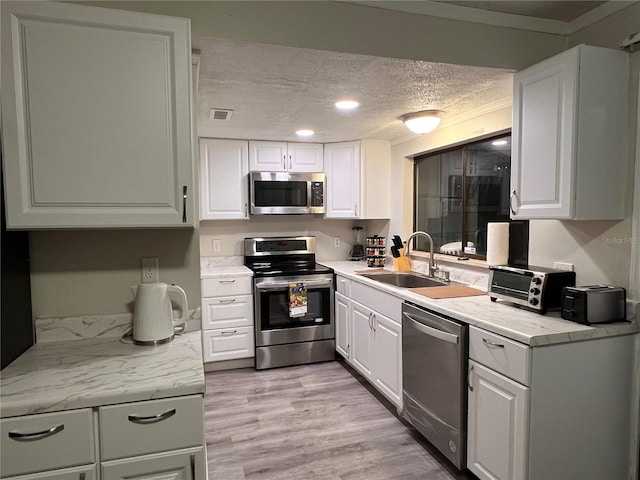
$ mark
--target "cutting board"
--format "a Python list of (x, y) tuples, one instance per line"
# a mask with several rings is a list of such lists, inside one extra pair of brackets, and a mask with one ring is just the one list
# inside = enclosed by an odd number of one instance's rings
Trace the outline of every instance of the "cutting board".
[(462, 285), (446, 285), (448, 286), (430, 287), (424, 287), (411, 289), (411, 292), (415, 293), (434, 299), (450, 298), (485, 295), (487, 294), (486, 292), (473, 288)]

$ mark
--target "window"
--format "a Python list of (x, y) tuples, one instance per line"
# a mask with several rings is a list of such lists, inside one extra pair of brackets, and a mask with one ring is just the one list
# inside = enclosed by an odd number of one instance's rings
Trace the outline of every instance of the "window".
[[(484, 259), (487, 251), (487, 222), (509, 222), (511, 135), (507, 134), (416, 157), (414, 171), (416, 199), (415, 207), (414, 230), (426, 231), (434, 239), (434, 252), (446, 254)], [(528, 221), (512, 221), (510, 227), (510, 264), (526, 264), (528, 245)], [(428, 250), (428, 242), (419, 236), (415, 250)]]

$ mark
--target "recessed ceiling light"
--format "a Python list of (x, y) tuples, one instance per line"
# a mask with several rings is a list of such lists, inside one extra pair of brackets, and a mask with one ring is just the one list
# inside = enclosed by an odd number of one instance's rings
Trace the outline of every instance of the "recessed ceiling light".
[(335, 103), (335, 107), (339, 109), (346, 110), (357, 108), (360, 105), (359, 102), (352, 100), (342, 100)]
[(307, 136), (312, 136), (314, 133), (314, 131), (309, 129), (301, 129), (295, 132), (298, 136), (309, 137)]
[(499, 139), (501, 140), (496, 140), (492, 142), (492, 145), (495, 146), (500, 146), (505, 145), (509, 142), (508, 141), (504, 139)]

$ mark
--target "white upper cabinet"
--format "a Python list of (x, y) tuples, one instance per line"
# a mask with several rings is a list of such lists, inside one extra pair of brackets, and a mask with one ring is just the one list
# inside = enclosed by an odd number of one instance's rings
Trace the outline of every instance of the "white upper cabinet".
[(359, 141), (325, 144), (324, 165), (327, 179), (326, 196), (327, 207), (326, 218), (343, 218), (378, 219), (390, 217), (390, 145), (388, 141), (368, 139)]
[(533, 219), (538, 218), (588, 220), (625, 218), (625, 190), (628, 161), (626, 150), (629, 77), (629, 56), (625, 52), (603, 48), (580, 45), (517, 73), (514, 78), (514, 88), (511, 173), (511, 217), (515, 219)]
[(315, 173), (323, 171), (323, 145), (314, 143), (295, 143), (264, 141), (249, 141), (250, 155), (250, 171), (277, 172), (310, 172)]
[(191, 53), (189, 20), (185, 19), (50, 2), (2, 2), (2, 87), (3, 155), (8, 229), (26, 229), (148, 227), (192, 227), (197, 217), (194, 187), (191, 94)]
[(199, 142), (200, 148), (200, 220), (237, 219), (248, 219), (248, 141), (201, 138)]

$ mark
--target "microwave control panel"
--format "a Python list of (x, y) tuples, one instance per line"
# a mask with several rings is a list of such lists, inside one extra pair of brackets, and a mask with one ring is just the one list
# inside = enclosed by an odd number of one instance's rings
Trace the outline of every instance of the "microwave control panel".
[(324, 204), (324, 183), (320, 181), (311, 181), (311, 198), (310, 207), (322, 207)]

